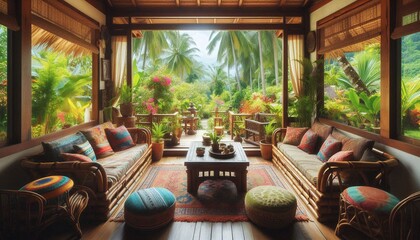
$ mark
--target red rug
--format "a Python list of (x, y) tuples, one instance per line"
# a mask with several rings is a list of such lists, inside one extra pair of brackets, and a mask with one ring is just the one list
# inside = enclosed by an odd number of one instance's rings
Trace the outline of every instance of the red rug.
[[(176, 207), (174, 221), (198, 222), (200, 221), (215, 222), (238, 221), (248, 221), (244, 207), (244, 194), (239, 195), (238, 200), (232, 203), (225, 203), (221, 202), (210, 204), (202, 201), (187, 192), (187, 182), (186, 167), (179, 165), (159, 165), (152, 166), (145, 180), (141, 184), (140, 189), (152, 187), (164, 187), (171, 191), (176, 197)], [(268, 165), (252, 165), (248, 167), (248, 175), (247, 186), (248, 190), (260, 185), (273, 185), (282, 187), (291, 191), (291, 188), (284, 179), (281, 180), (275, 173), (272, 166)], [(307, 221), (306, 213), (298, 201), (298, 206), (296, 216), (297, 221)], [(123, 211), (122, 209), (112, 221), (124, 221)]]

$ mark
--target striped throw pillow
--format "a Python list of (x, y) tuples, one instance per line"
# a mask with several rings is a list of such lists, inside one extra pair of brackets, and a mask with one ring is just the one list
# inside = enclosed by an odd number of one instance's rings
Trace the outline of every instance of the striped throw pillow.
[(94, 151), (89, 141), (85, 141), (87, 142), (81, 144), (77, 144), (73, 146), (76, 152), (76, 153), (84, 155), (88, 157), (93, 161), (96, 161), (97, 159)]
[(111, 146), (114, 151), (120, 151), (131, 147), (135, 145), (131, 136), (127, 129), (123, 124), (122, 126), (115, 128), (106, 128), (105, 131), (108, 140)]
[(85, 136), (91, 145), (94, 150), (95, 154), (98, 158), (103, 158), (111, 155), (115, 153), (114, 152), (111, 147), (107, 139), (104, 130), (100, 127), (102, 126), (97, 126), (81, 132), (85, 135)]

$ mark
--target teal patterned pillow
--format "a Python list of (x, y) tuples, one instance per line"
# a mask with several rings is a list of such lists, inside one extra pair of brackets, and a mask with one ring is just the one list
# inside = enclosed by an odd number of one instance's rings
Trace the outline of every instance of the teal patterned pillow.
[(96, 161), (97, 159), (94, 151), (89, 141), (87, 141), (81, 144), (78, 144), (74, 145), (74, 149), (76, 152), (76, 153), (84, 155), (88, 157), (93, 161)]
[(317, 155), (318, 158), (323, 162), (324, 162), (328, 161), (330, 157), (341, 150), (342, 145), (341, 141), (340, 141), (329, 135), (322, 145)]
[(46, 161), (52, 161), (50, 162), (59, 161), (64, 161), (64, 160), (61, 155), (61, 153), (73, 153), (75, 152), (73, 146), (74, 145), (83, 143), (87, 141), (85, 137), (81, 132), (77, 132), (77, 133), (67, 136), (50, 142), (42, 142), (42, 147), (43, 145), (44, 152), (46, 159)]

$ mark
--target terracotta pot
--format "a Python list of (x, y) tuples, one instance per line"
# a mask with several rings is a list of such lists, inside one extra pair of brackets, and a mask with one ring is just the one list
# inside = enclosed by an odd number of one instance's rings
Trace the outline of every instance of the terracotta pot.
[(158, 161), (163, 157), (164, 143), (162, 140), (161, 142), (155, 143), (157, 142), (152, 142), (152, 160), (154, 161)]
[(132, 103), (123, 103), (121, 104), (120, 105), (120, 112), (123, 117), (128, 117), (133, 116), (133, 114), (134, 108)]
[(211, 141), (210, 137), (206, 136), (202, 136), (203, 141), (203, 145), (206, 146), (210, 146), (211, 145)]
[(271, 160), (272, 158), (272, 144), (270, 143), (266, 143), (266, 141), (265, 140), (261, 140), (260, 143), (260, 150), (262, 158), (266, 160)]

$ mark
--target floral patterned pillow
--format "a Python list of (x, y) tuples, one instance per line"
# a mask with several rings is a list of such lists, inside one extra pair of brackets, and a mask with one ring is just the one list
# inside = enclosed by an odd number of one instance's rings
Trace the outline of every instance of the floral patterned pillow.
[(298, 148), (310, 154), (312, 154), (316, 153), (316, 147), (318, 138), (318, 134), (313, 131), (310, 128), (304, 135), (301, 140), (299, 145)]
[(114, 152), (110, 145), (108, 141), (105, 133), (101, 126), (97, 126), (81, 132), (85, 135), (85, 136), (93, 148), (94, 151), (97, 158), (103, 158), (111, 155), (115, 153)]
[(286, 132), (285, 139), (284, 137), (283, 143), (297, 146), (300, 143), (303, 136), (308, 129), (309, 128), (303, 128), (287, 127)]

